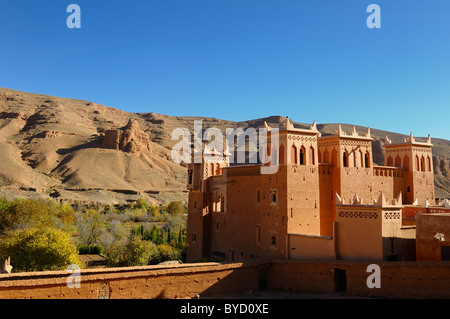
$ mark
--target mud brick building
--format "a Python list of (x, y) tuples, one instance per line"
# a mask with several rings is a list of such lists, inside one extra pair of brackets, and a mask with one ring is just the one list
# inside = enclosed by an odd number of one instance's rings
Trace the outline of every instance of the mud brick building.
[[(386, 137), (384, 166), (373, 165), (371, 129), (361, 136), (354, 130), (348, 134), (339, 127), (335, 134), (324, 136), (318, 131), (315, 122), (307, 129), (294, 128), (288, 118), (277, 134), (278, 149), (273, 148), (270, 131), (266, 143), (271, 154), (279, 153), (278, 171), (273, 174), (261, 174), (261, 164), (230, 165), (229, 154), (203, 154), (203, 162), (189, 164), (187, 187), (189, 191), (188, 218), (188, 239), (187, 262), (213, 255), (221, 256), (228, 261), (300, 260), (307, 259), (332, 260), (415, 260), (415, 211), (435, 203), (434, 182), (431, 138), (417, 142), (412, 134), (401, 143), (394, 144)], [(408, 211), (409, 220), (404, 218), (404, 210)]]

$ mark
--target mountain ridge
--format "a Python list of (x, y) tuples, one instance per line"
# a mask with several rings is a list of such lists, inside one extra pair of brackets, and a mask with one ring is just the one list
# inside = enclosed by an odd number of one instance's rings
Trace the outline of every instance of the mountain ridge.
[[(48, 196), (67, 201), (100, 202), (107, 204), (117, 204), (132, 201), (144, 196), (149, 202), (157, 204), (173, 200), (187, 200), (185, 165), (179, 165), (171, 161), (171, 149), (178, 141), (171, 141), (171, 133), (175, 128), (186, 127), (193, 133), (194, 120), (201, 119), (203, 130), (214, 126), (223, 132), (228, 128), (264, 127), (264, 122), (273, 127), (279, 127), (287, 117), (278, 115), (238, 122), (208, 117), (186, 116), (172, 116), (155, 113), (132, 113), (84, 100), (64, 98), (0, 88), (0, 187), (0, 196), (14, 197)], [(436, 197), (450, 198), (450, 141), (432, 137)], [(407, 135), (371, 128), (374, 164), (383, 165), (384, 137), (388, 136), (393, 142), (401, 142)], [(316, 124), (321, 134), (332, 134), (337, 129), (338, 123)], [(367, 127), (350, 124), (341, 124), (344, 131), (351, 132), (354, 128), (361, 135), (367, 131)], [(310, 124), (292, 121), (295, 127), (308, 128)]]

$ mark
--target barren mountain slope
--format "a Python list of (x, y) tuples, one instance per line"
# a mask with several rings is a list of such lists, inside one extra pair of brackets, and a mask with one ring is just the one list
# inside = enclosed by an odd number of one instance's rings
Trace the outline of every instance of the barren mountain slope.
[[(285, 117), (277, 116), (240, 122), (236, 122), (211, 118), (169, 116), (153, 113), (130, 113), (91, 102), (22, 92), (0, 88), (0, 175), (0, 196), (51, 196), (67, 200), (90, 201), (109, 203), (118, 203), (135, 200), (140, 197), (145, 197), (150, 201), (157, 203), (180, 199), (187, 200), (185, 167), (171, 162), (171, 149), (177, 141), (171, 141), (171, 133), (175, 128), (184, 127), (193, 132), (194, 120), (202, 120), (202, 128), (217, 127), (225, 134), (225, 128), (263, 127), (265, 120), (271, 127), (278, 127), (284, 122)], [(435, 172), (436, 195), (440, 197), (450, 197), (450, 141), (432, 138)], [(399, 134), (371, 129), (371, 133), (375, 140), (373, 144), (374, 162), (382, 166), (384, 138), (386, 135), (394, 142), (402, 140), (405, 136)], [(324, 134), (333, 133), (337, 128), (337, 124), (322, 124), (317, 127)], [(352, 131), (353, 125), (343, 125), (343, 129), (348, 132)], [(310, 125), (294, 122), (294, 126), (306, 128)], [(367, 132), (367, 128), (355, 126), (359, 133)]]

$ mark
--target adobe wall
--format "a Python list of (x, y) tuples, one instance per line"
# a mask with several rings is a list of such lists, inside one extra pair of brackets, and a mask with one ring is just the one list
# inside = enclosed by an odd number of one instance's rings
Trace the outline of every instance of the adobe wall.
[(167, 266), (151, 266), (81, 270), (81, 281), (80, 288), (68, 288), (66, 283), (70, 273), (63, 271), (5, 274), (0, 275), (0, 299), (89, 299), (106, 298), (117, 299), (166, 298), (170, 299), (181, 298), (212, 297), (230, 293), (237, 294), (251, 290), (258, 291), (260, 287), (270, 290), (296, 291), (326, 293), (334, 293), (336, 268), (345, 271), (346, 293), (350, 295), (375, 296), (386, 298), (450, 298), (450, 264), (443, 262), (393, 262), (377, 263), (380, 267), (381, 288), (367, 288), (367, 280), (371, 273), (366, 272), (370, 262), (324, 261), (320, 262), (304, 261), (275, 261), (270, 263), (190, 264)]
[(331, 236), (333, 232), (333, 223), (336, 219), (335, 208), (334, 210), (335, 195), (333, 189), (333, 164), (319, 164), (319, 181), (320, 215), (320, 236)]
[(371, 207), (357, 206), (337, 206), (337, 245), (340, 258), (348, 260), (356, 260), (363, 258), (370, 260), (382, 260), (383, 256), (382, 235), (382, 217), (379, 211)]
[(319, 179), (319, 170), (317, 165), (299, 165), (291, 164), (287, 165), (287, 202), (288, 226), (287, 233), (299, 233), (313, 235), (320, 235), (320, 216)]
[[(225, 207), (224, 211), (213, 211), (211, 223), (211, 252), (217, 251), (226, 254), (226, 260), (238, 262), (248, 261), (258, 261), (276, 258), (285, 258), (287, 245), (286, 236), (287, 221), (286, 208), (287, 189), (286, 184), (286, 165), (280, 165), (277, 174), (259, 174), (261, 166), (232, 167), (225, 170), (226, 174)], [(271, 197), (272, 192), (276, 192), (276, 200), (274, 203)]]
[(340, 189), (338, 193), (346, 202), (350, 201), (357, 194), (360, 199), (363, 199), (364, 203), (371, 204), (371, 200), (376, 200), (378, 194), (374, 194), (373, 189), (373, 172), (372, 168), (350, 167), (336, 167), (335, 170), (335, 175), (333, 179), (335, 183), (338, 182), (340, 187), (335, 186), (335, 190)]
[(152, 266), (113, 268), (81, 270), (81, 277), (80, 288), (69, 288), (66, 282), (71, 273), (64, 271), (56, 271), (8, 274), (0, 274), (0, 299), (113, 299), (194, 298), (198, 295), (207, 296), (258, 289), (258, 278), (259, 265), (244, 265), (239, 263), (227, 264), (203, 263), (205, 264), (190, 264), (166, 266)]
[(188, 250), (187, 257), (187, 262), (193, 262), (199, 259), (203, 256), (203, 216), (206, 210), (203, 207), (203, 193), (196, 191), (190, 191), (189, 196), (188, 207), (189, 217), (187, 221), (187, 227), (188, 231), (187, 236), (188, 245), (187, 250)]
[(380, 288), (367, 288), (367, 279), (373, 273), (366, 270), (370, 262), (345, 262), (337, 261), (333, 262), (281, 261), (271, 265), (268, 272), (268, 289), (288, 291), (297, 291), (331, 293), (335, 292), (335, 269), (345, 270), (346, 276), (346, 293), (352, 295), (372, 296), (386, 298), (450, 298), (450, 264), (446, 263), (389, 262), (377, 263), (380, 267)]
[(309, 260), (313, 259), (318, 260), (336, 260), (335, 249), (335, 242), (333, 237), (327, 237), (311, 236), (296, 234), (289, 234), (288, 236), (289, 248), (288, 246), (289, 258), (291, 260)]

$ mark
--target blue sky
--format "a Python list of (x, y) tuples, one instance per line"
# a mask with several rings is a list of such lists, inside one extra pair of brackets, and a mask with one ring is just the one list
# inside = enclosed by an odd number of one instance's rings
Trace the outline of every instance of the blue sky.
[[(296, 121), (306, 123), (348, 123), (401, 133), (450, 139), (449, 121), (450, 85), (450, 0), (385, 1), (377, 0), (318, 0), (312, 1), (290, 0), (140, 0), (126, 1), (80, 0), (0, 1), (0, 86), (18, 90), (92, 101), (131, 112), (151, 112), (183, 116), (205, 116), (238, 121), (274, 115), (288, 116)], [(67, 7), (72, 2), (81, 7), (81, 29), (70, 29), (66, 27)], [(373, 2), (381, 7), (381, 29), (368, 29), (366, 7)]]

